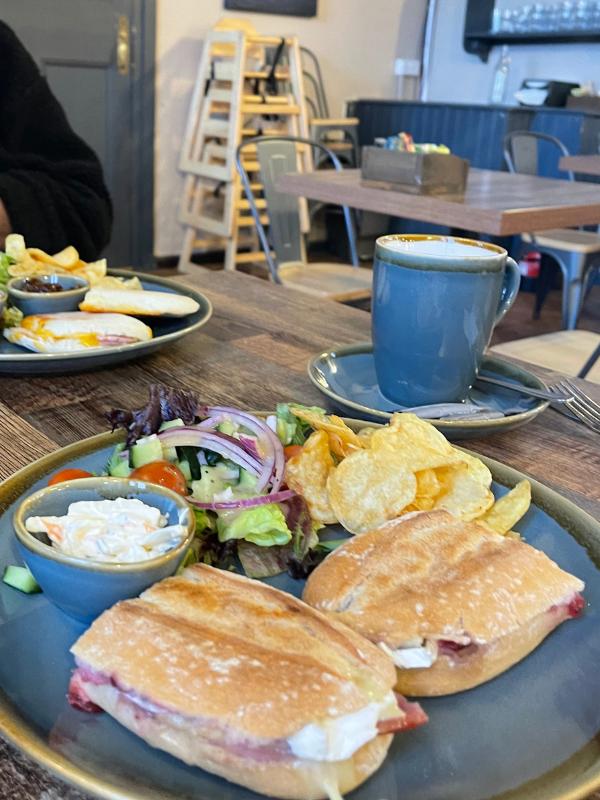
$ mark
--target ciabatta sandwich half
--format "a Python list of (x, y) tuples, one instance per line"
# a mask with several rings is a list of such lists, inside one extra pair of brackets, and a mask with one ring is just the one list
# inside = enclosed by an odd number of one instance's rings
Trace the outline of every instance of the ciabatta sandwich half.
[(71, 682), (70, 695), (73, 704), (85, 710), (103, 709), (152, 745), (233, 782), (274, 797), (307, 800), (328, 797), (335, 798), (362, 783), (380, 766), (390, 745), (392, 733), (427, 721), (420, 707), (394, 695), (395, 669), (390, 657), (351, 630), (288, 595), (265, 584), (203, 565), (194, 565), (179, 575), (152, 586), (138, 599), (123, 601), (102, 614), (72, 647), (78, 665)]
[(304, 601), (357, 631), (390, 655), (397, 666), (397, 691), (414, 696), (444, 695), (465, 690), (492, 679), (531, 653), (556, 626), (582, 612), (584, 582), (564, 571), (543, 553), (520, 540), (504, 537), (475, 522), (462, 522), (444, 510), (407, 515), (352, 539), (333, 552), (309, 577), (303, 596)]

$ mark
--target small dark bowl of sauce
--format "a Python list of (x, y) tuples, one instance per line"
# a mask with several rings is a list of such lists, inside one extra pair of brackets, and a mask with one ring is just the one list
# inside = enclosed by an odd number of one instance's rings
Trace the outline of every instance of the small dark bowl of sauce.
[(51, 280), (45, 280), (35, 277), (25, 278), (20, 287), (21, 291), (33, 293), (56, 293), (66, 291), (64, 286), (59, 281), (58, 276), (52, 276)]
[(25, 316), (36, 314), (45, 314), (78, 310), (79, 305), (90, 287), (88, 281), (77, 276), (49, 274), (17, 278), (13, 278), (8, 284), (7, 289), (10, 303), (20, 309)]

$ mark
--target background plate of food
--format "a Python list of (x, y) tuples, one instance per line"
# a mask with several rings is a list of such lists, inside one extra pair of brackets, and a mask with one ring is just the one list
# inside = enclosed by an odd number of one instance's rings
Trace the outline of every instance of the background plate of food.
[[(293, 466), (282, 489), (276, 463), (265, 467), (273, 451), (252, 445), (252, 437), (260, 442), (260, 429), (243, 410), (207, 407), (171, 427), (168, 422), (187, 416), (185, 400), (165, 421), (155, 415), (150, 430), (145, 427), (153, 409), (113, 412), (111, 421), (127, 429), (128, 445), (123, 431), (103, 434), (72, 444), (31, 464), (0, 485), (0, 565), (20, 563), (11, 519), (21, 500), (44, 486), (59, 469), (75, 468), (98, 474), (112, 464), (114, 470), (144, 469), (157, 457), (181, 464), (195, 446), (204, 482), (215, 468), (233, 484), (231, 464), (237, 461), (253, 470), (264, 491), (285, 503), (292, 484), (307, 495), (316, 516), (330, 513), (329, 501), (344, 524), (328, 524), (317, 533), (323, 543), (342, 540), (358, 544), (380, 507), (355, 497), (355, 489), (372, 499), (377, 494), (369, 482), (386, 483), (412, 514), (405, 522), (415, 525), (414, 506), (433, 507), (434, 514), (451, 505), (468, 526), (480, 522), (498, 532), (518, 531), (524, 541), (585, 583), (583, 613), (561, 625), (524, 659), (495, 678), (467, 691), (419, 700), (430, 721), (415, 730), (397, 733), (381, 768), (349, 796), (358, 800), (409, 798), (413, 800), (479, 800), (503, 797), (518, 800), (583, 798), (600, 786), (600, 708), (596, 700), (600, 691), (600, 628), (598, 624), (600, 524), (567, 500), (532, 479), (529, 505), (529, 483), (519, 471), (436, 440), (408, 415), (385, 428), (348, 420), (351, 436), (340, 419), (300, 408), (305, 442), (313, 435), (312, 444), (289, 454)], [(254, 800), (260, 796), (153, 748), (106, 714), (86, 714), (69, 706), (66, 695), (75, 660), (68, 650), (86, 628), (54, 607), (43, 594), (26, 595), (4, 584), (0, 585), (0, 688), (0, 728), (7, 738), (59, 776), (92, 795), (113, 800), (231, 798), (235, 800)], [(300, 597), (306, 582), (285, 572), (267, 579), (269, 584)], [(195, 502), (201, 514), (211, 505), (228, 513), (235, 494), (220, 485), (219, 502)], [(322, 483), (321, 466), (330, 459), (329, 498), (320, 496), (315, 486)], [(282, 429), (290, 421), (289, 406), (274, 429), (286, 445), (296, 432)], [(294, 686), (310, 707), (312, 684)], [(499, 575), (497, 607), (506, 608), (507, 601)], [(253, 491), (245, 491), (242, 509), (261, 507), (247, 502)], [(155, 408), (165, 408), (164, 396), (154, 392)], [(222, 607), (223, 616), (235, 614), (234, 603)], [(204, 457), (221, 449), (221, 462)], [(214, 678), (224, 679), (221, 659)], [(236, 523), (225, 517), (229, 537)], [(309, 459), (320, 452), (313, 470)]]
[[(81, 261), (75, 248), (69, 247), (53, 256), (35, 248), (26, 248), (21, 236), (14, 234), (7, 237), (6, 252), (0, 254), (0, 289), (8, 288), (8, 301), (0, 316), (0, 374), (47, 374), (73, 372), (108, 366), (145, 355), (196, 330), (208, 321), (212, 313), (210, 301), (201, 293), (170, 280), (128, 270), (108, 270), (105, 259), (91, 263)], [(87, 287), (87, 293), (73, 298), (72, 308), (61, 301), (75, 294), (69, 283), (75, 280)]]

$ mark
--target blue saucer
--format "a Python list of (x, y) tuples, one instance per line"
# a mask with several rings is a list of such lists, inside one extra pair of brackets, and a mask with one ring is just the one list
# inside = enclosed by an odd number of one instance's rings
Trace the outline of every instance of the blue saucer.
[[(350, 416), (385, 423), (390, 419), (392, 412), (404, 410), (383, 396), (377, 383), (371, 342), (339, 348), (321, 353), (309, 362), (308, 375), (315, 386), (329, 398), (335, 407)], [(549, 405), (547, 401), (526, 397), (505, 389), (488, 384), (478, 384), (469, 391), (468, 402), (491, 411), (480, 412), (470, 419), (431, 419), (430, 421), (450, 439), (474, 438), (512, 429), (531, 421)], [(499, 378), (537, 389), (546, 389), (544, 383), (532, 373), (521, 367), (492, 355), (486, 355), (482, 363), (479, 374)]]

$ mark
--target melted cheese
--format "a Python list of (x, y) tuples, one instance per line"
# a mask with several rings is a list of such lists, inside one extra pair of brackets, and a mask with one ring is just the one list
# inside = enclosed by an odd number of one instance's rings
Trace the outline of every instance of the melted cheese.
[(353, 713), (320, 721), (319, 723), (310, 723), (288, 738), (288, 743), (293, 754), (300, 758), (317, 761), (342, 761), (350, 758), (359, 748), (378, 735), (377, 726), (378, 721), (398, 714), (398, 707), (394, 696), (391, 692), (382, 703), (373, 702)]
[(421, 646), (400, 648), (393, 650), (384, 643), (380, 641), (379, 646), (387, 655), (391, 657), (397, 667), (405, 669), (424, 668), (430, 668), (436, 660), (438, 655), (438, 649), (436, 641), (425, 641)]

